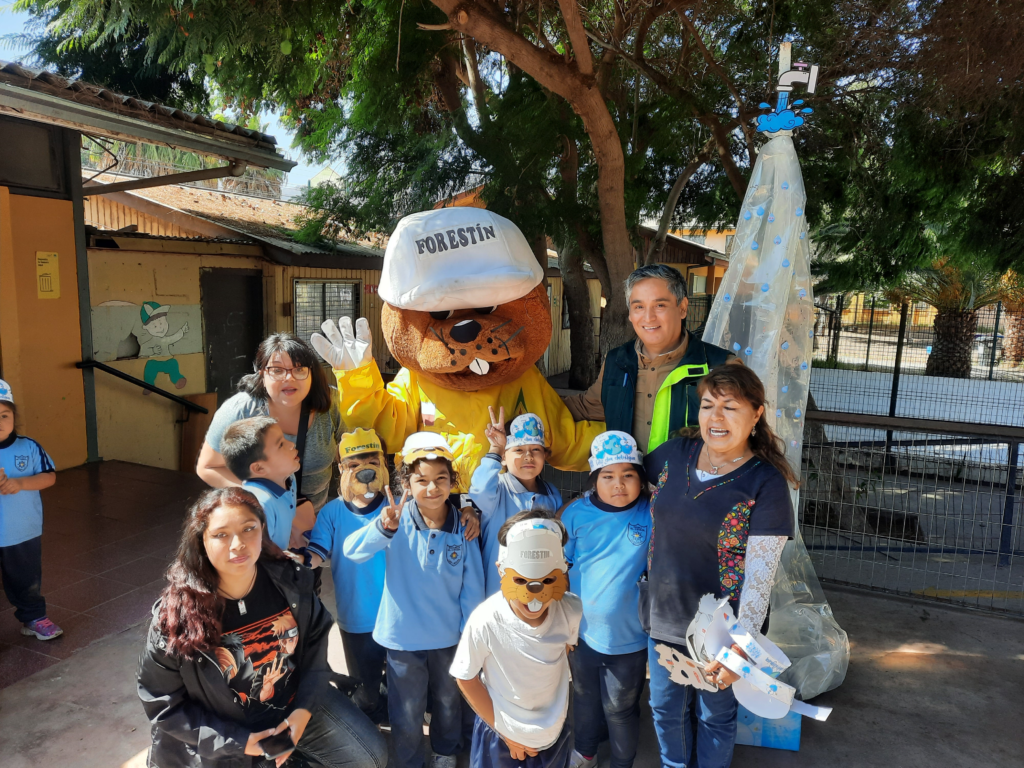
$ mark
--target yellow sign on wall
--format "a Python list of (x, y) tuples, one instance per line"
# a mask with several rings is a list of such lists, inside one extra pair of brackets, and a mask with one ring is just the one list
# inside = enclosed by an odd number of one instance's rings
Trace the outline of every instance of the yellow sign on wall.
[(37, 280), (37, 296), (41, 299), (60, 299), (60, 286), (58, 252), (36, 252)]

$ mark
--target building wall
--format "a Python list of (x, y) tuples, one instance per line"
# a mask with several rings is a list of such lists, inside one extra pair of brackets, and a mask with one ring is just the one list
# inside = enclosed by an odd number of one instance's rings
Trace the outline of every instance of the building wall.
[[(187, 383), (177, 390), (167, 369), (155, 373), (153, 384), (179, 396), (206, 392), (206, 359), (199, 272), (204, 268), (261, 269), (263, 262), (255, 258), (97, 249), (88, 252), (95, 358), (138, 379), (144, 379), (147, 365), (177, 365), (177, 372)], [(145, 395), (143, 389), (98, 370), (95, 375), (99, 454), (105, 460), (118, 459), (170, 469), (179, 469), (183, 408), (161, 396)], [(169, 307), (165, 338), (172, 336), (188, 322), (188, 330), (179, 340), (169, 346), (147, 332), (140, 316), (144, 301)], [(118, 359), (118, 348), (123, 353), (131, 343), (130, 336), (141, 346), (138, 357)]]
[[(7, 188), (0, 188), (0, 363), (3, 377), (11, 385), (18, 408), (18, 431), (35, 439), (50, 453), (59, 469), (75, 466), (87, 460), (83, 377), (74, 364), (82, 359), (76, 258), (72, 203), (68, 201), (8, 194)], [(57, 252), (60, 292), (59, 298), (38, 298), (36, 252)]]
[(139, 232), (160, 236), (175, 237), (195, 237), (201, 234), (110, 200), (102, 195), (95, 195), (84, 199), (85, 223), (100, 229), (115, 231), (134, 224)]

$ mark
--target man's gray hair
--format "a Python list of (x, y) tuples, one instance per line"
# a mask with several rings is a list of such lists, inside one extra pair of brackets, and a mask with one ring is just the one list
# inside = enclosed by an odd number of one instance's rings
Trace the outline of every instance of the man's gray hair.
[(639, 282), (646, 279), (655, 278), (664, 280), (675, 297), (678, 305), (687, 295), (685, 278), (676, 268), (663, 264), (652, 264), (639, 267), (632, 272), (627, 278), (624, 285), (625, 289), (625, 296), (628, 306), (633, 287)]

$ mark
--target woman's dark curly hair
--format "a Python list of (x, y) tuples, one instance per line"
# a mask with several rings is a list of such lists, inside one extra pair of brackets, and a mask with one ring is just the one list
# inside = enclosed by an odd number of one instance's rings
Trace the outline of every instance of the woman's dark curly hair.
[(184, 524), (177, 553), (166, 574), (167, 584), (161, 595), (157, 626), (167, 639), (166, 653), (189, 659), (218, 645), (221, 637), (221, 618), (224, 602), (218, 593), (219, 575), (208, 557), (204, 542), (204, 536), (212, 513), (222, 506), (241, 506), (250, 510), (266, 532), (266, 519), (260, 503), (251, 493), (239, 487), (206, 490), (191, 507)]
[(309, 405), (310, 412), (325, 413), (330, 411), (333, 395), (321, 360), (311, 346), (292, 334), (288, 333), (277, 333), (269, 336), (259, 345), (254, 363), (254, 373), (242, 377), (238, 385), (238, 391), (246, 393), (258, 400), (267, 401), (269, 396), (264, 383), (264, 368), (269, 365), (274, 355), (279, 353), (288, 355), (294, 366), (308, 367), (310, 371), (311, 387), (304, 401)]

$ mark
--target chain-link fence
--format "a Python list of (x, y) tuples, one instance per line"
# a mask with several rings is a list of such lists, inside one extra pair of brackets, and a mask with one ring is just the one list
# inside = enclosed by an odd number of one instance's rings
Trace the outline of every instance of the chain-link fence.
[(924, 303), (900, 305), (875, 295), (827, 295), (817, 298), (811, 390), (818, 407), (824, 410), (977, 423), (1024, 426), (1024, 312), (1000, 303), (971, 312), (940, 314)]

